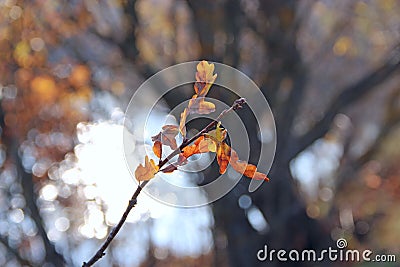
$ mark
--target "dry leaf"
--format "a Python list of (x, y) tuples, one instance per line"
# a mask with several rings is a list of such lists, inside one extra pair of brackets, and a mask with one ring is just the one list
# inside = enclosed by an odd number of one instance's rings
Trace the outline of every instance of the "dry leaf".
[(217, 146), (217, 160), (220, 167), (220, 172), (221, 174), (225, 173), (228, 163), (231, 165), (234, 170), (252, 179), (269, 181), (269, 178), (265, 174), (258, 172), (256, 166), (240, 160), (236, 152), (227, 145), (224, 141), (227, 135), (227, 131), (221, 127), (221, 121), (217, 125), (215, 130), (209, 132), (206, 137), (216, 142)]
[(234, 170), (250, 178), (258, 180), (262, 180), (269, 181), (269, 179), (265, 174), (258, 172), (256, 166), (243, 161), (239, 160), (237, 153), (232, 148), (231, 151), (231, 155), (230, 162), (229, 162)]
[(213, 140), (218, 143), (220, 143), (224, 141), (227, 135), (227, 130), (222, 127), (221, 126), (221, 122), (218, 122), (216, 129), (215, 129), (211, 131), (206, 134), (207, 137), (212, 139)]
[(188, 110), (190, 114), (196, 113), (197, 114), (207, 114), (211, 113), (215, 111), (215, 105), (212, 103), (207, 101), (206, 102), (204, 97), (199, 97), (196, 95), (195, 94), (189, 102), (188, 106)]
[(217, 161), (220, 167), (220, 173), (222, 174), (226, 172), (226, 169), (230, 160), (231, 148), (226, 143), (222, 142), (217, 147)]
[(187, 146), (184, 148), (183, 149), (181, 155), (186, 159), (195, 154), (197, 154), (201, 153), (199, 147), (200, 142), (203, 140), (204, 140), (204, 136), (200, 136), (200, 137), (196, 139), (192, 145)]
[[(155, 142), (160, 142), (164, 145), (166, 145), (170, 147), (170, 148), (174, 150), (177, 149), (177, 145), (176, 140), (175, 138), (179, 131), (179, 130), (178, 126), (174, 125), (165, 125), (162, 127), (162, 131), (158, 134), (152, 137), (152, 141)], [(153, 146), (153, 152), (154, 150), (154, 144)]]
[(181, 113), (180, 118), (179, 130), (182, 136), (185, 137), (186, 135), (186, 127), (185, 127), (187, 115), (188, 115), (188, 108), (185, 108), (183, 112)]
[(153, 149), (152, 147), (154, 153), (157, 157), (161, 159), (162, 153), (162, 143), (159, 141), (155, 141), (153, 145)]
[(199, 152), (202, 153), (212, 152), (216, 152), (217, 146), (215, 142), (211, 139), (209, 138), (204, 138), (204, 139), (200, 141), (198, 146), (199, 148)]
[(179, 131), (183, 137), (186, 137), (186, 129), (185, 125), (188, 114), (208, 114), (215, 111), (215, 106), (212, 102), (205, 101), (205, 97), (214, 82), (217, 77), (217, 74), (213, 74), (214, 70), (214, 64), (208, 62), (203, 60), (196, 67), (197, 71), (195, 77), (196, 77), (196, 81), (194, 85), (195, 94), (193, 96), (190, 100), (187, 109), (186, 107), (180, 116)]
[(198, 96), (203, 97), (207, 94), (210, 88), (216, 79), (217, 78), (217, 74), (213, 75), (214, 69), (214, 64), (211, 63), (211, 64), (206, 61), (202, 60), (197, 66), (196, 78), (196, 82), (194, 86), (195, 91)]
[(152, 179), (158, 171), (159, 167), (156, 165), (152, 159), (149, 160), (148, 156), (145, 156), (145, 165), (139, 164), (135, 171), (135, 176), (138, 181), (144, 181)]

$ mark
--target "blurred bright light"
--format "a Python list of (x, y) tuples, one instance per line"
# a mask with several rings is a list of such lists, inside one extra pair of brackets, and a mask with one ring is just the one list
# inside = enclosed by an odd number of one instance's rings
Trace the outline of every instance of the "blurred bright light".
[[(77, 126), (78, 139), (80, 143), (75, 147), (76, 163), (72, 168), (66, 169), (61, 173), (61, 179), (68, 184), (83, 184), (82, 194), (88, 201), (88, 208), (84, 216), (84, 221), (79, 227), (79, 233), (85, 237), (101, 239), (105, 238), (108, 230), (107, 225), (112, 226), (118, 222), (137, 186), (126, 165), (123, 152), (123, 144), (122, 140), (123, 126), (110, 121), (105, 121), (91, 124), (81, 123)], [(127, 222), (140, 224), (144, 222), (150, 231), (151, 240), (158, 249), (156, 255), (160, 258), (165, 257), (165, 251), (170, 251), (177, 255), (188, 256), (199, 256), (210, 251), (213, 245), (211, 229), (213, 222), (212, 213), (210, 207), (204, 207), (189, 209), (184, 209), (172, 207), (159, 202), (144, 193), (139, 196), (138, 203), (128, 217)], [(189, 176), (177, 172), (168, 176), (168, 180), (177, 180), (187, 186), (194, 186), (191, 179), (183, 180)], [(69, 220), (62, 217), (56, 220), (55, 228), (59, 231), (65, 231), (69, 226)], [(50, 199), (55, 197), (56, 193), (51, 194), (51, 188), (46, 188), (42, 194), (46, 194), (46, 198)], [(167, 193), (170, 203), (177, 199), (175, 192)], [(105, 203), (106, 210), (101, 210), (97, 203)], [(194, 195), (189, 197), (204, 197), (200, 189), (198, 196)], [(148, 242), (144, 238), (141, 242)], [(134, 235), (139, 234), (135, 231)]]
[(253, 228), (259, 232), (267, 232), (269, 229), (269, 225), (265, 218), (263, 214), (257, 207), (254, 206), (250, 208), (247, 213), (247, 217), (250, 224)]
[(241, 195), (238, 201), (239, 206), (243, 209), (248, 209), (252, 204), (252, 200), (250, 196), (246, 195), (242, 195), (242, 197)]
[(24, 214), (22, 210), (20, 209), (14, 209), (9, 212), (9, 217), (10, 221), (15, 222), (13, 223), (18, 223), (22, 222), (24, 218)]
[(55, 227), (58, 231), (63, 232), (67, 230), (70, 226), (70, 222), (68, 218), (64, 217), (59, 217), (61, 218), (57, 218), (55, 222)]
[(311, 199), (315, 199), (320, 196), (322, 200), (327, 201), (332, 197), (333, 192), (329, 188), (325, 188), (320, 193), (319, 186), (322, 179), (329, 179), (338, 167), (340, 159), (343, 153), (343, 147), (341, 143), (319, 139), (312, 144), (311, 146), (301, 153), (291, 162), (290, 167), (291, 171), (301, 186), (302, 191)]
[(58, 195), (58, 191), (57, 187), (51, 184), (46, 184), (41, 190), (40, 194), (44, 200), (48, 201), (52, 201), (56, 199)]

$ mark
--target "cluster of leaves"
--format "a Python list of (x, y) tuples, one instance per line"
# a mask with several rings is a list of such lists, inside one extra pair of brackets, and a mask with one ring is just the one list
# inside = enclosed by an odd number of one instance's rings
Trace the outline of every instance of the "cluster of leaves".
[[(158, 165), (146, 155), (144, 165), (140, 164), (135, 171), (135, 176), (138, 181), (147, 181), (153, 178), (160, 171), (164, 173), (170, 173), (176, 170), (180, 166), (187, 164), (187, 159), (196, 154), (207, 153), (209, 152), (216, 153), (219, 170), (221, 174), (225, 173), (229, 163), (234, 170), (250, 178), (260, 180), (269, 180), (265, 174), (258, 172), (256, 166), (240, 160), (236, 151), (229, 146), (225, 141), (228, 131), (221, 126), (220, 116), (212, 123), (190, 139), (187, 139), (186, 132), (186, 119), (189, 114), (208, 114), (215, 111), (215, 105), (204, 99), (217, 77), (214, 73), (214, 64), (211, 64), (206, 61), (202, 61), (197, 65), (196, 80), (194, 87), (195, 93), (189, 101), (188, 105), (181, 114), (179, 126), (175, 125), (164, 125), (159, 133), (152, 137), (154, 154), (160, 159)], [(169, 146), (173, 151), (169, 156), (162, 160), (162, 156), (163, 146)], [(176, 140), (177, 134), (181, 134), (183, 138), (182, 144), (178, 147)], [(163, 168), (162, 167), (178, 154), (177, 160)], [(208, 128), (210, 125), (215, 127), (215, 129)]]

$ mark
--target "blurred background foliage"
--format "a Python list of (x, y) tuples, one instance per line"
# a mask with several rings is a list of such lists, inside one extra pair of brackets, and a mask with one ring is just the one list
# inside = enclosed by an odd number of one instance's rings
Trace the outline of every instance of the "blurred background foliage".
[[(265, 264), (257, 261), (256, 254), (264, 245), (276, 249), (323, 249), (334, 245), (339, 236), (347, 239), (349, 248), (369, 249), (377, 253), (396, 254), (399, 260), (400, 148), (400, 78), (399, 74), (400, 48), (400, 3), (394, 0), (313, 1), (273, 0), (125, 0), (74, 1), (56, 0), (0, 0), (0, 96), (1, 100), (0, 191), (0, 266), (77, 266), (91, 256), (119, 217), (135, 187), (123, 161), (121, 140), (124, 111), (130, 97), (141, 82), (159, 70), (176, 63), (203, 59), (220, 62), (236, 67), (254, 80), (269, 101), (276, 120), (278, 144), (275, 160), (269, 175), (272, 181), (250, 195), (246, 191), (249, 181), (245, 179), (225, 197), (210, 206), (189, 210), (166, 207), (144, 196), (99, 266), (257, 266)], [(256, 162), (260, 141), (256, 121), (252, 121), (250, 110), (238, 114), (247, 121), (252, 149), (250, 162)], [(165, 96), (165, 108), (172, 108), (191, 96), (181, 93), (172, 93)], [(212, 92), (213, 96), (230, 104), (231, 100), (221, 92)], [(215, 177), (215, 170), (207, 170), (204, 177)], [(329, 263), (325, 265), (363, 265), (352, 263)], [(312, 266), (305, 261), (295, 266)]]

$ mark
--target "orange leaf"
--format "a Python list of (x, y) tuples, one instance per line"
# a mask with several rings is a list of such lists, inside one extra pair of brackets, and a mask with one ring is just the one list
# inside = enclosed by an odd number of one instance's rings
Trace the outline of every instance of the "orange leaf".
[(183, 157), (188, 158), (193, 155), (201, 153), (199, 147), (200, 142), (204, 140), (204, 136), (201, 136), (195, 140), (194, 143), (194, 144), (187, 146), (184, 148), (183, 147), (182, 153), (181, 153)]
[(216, 152), (216, 145), (214, 141), (208, 138), (203, 137), (205, 136), (201, 136), (195, 140), (193, 144), (184, 148), (183, 149), (181, 155), (183, 157), (186, 159), (195, 154), (205, 153), (210, 152)]
[(197, 64), (196, 81), (196, 82), (194, 86), (195, 91), (199, 96), (204, 97), (208, 92), (211, 86), (214, 82), (217, 76), (217, 74), (213, 75), (214, 69), (214, 64), (211, 63), (211, 64), (204, 60)]
[(219, 144), (217, 148), (217, 161), (220, 167), (220, 170), (219, 170), (221, 174), (225, 173), (227, 167), (230, 160), (231, 148), (225, 143), (223, 142)]
[(155, 155), (159, 158), (161, 158), (162, 152), (162, 143), (159, 141), (155, 141), (153, 145), (153, 148), (152, 148)]
[(264, 173), (256, 172), (255, 172), (252, 177), (248, 175), (244, 174), (246, 176), (253, 179), (258, 180), (262, 180), (269, 181), (269, 178)]
[(239, 160), (237, 153), (232, 148), (231, 153), (230, 163), (233, 169), (242, 174), (250, 178), (258, 180), (262, 180), (269, 181), (269, 179), (265, 174), (258, 172), (256, 166), (243, 161)]
[(158, 171), (159, 167), (158, 167), (151, 158), (150, 161), (147, 155), (145, 158), (145, 165), (139, 164), (135, 171), (135, 176), (138, 181), (144, 181), (152, 179)]

